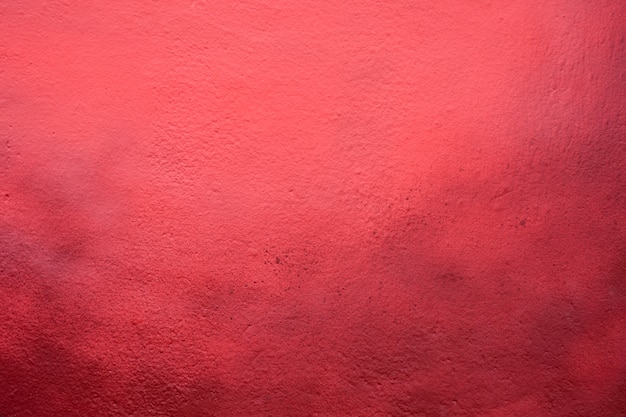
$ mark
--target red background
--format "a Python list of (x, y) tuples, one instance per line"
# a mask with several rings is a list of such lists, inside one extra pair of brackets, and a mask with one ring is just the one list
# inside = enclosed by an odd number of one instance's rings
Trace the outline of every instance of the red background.
[(0, 248), (0, 416), (626, 416), (626, 4), (622, 1), (284, 1), (280, 0), (80, 1), (0, 1)]

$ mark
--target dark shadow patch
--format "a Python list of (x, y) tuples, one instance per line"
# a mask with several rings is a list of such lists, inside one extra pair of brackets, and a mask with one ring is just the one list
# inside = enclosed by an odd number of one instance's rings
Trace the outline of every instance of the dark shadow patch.
[(413, 389), (395, 400), (392, 404), (390, 411), (393, 417), (436, 417), (449, 415), (455, 400), (446, 400), (443, 396), (436, 392), (422, 389)]
[[(26, 410), (33, 415), (71, 415), (74, 410), (97, 415), (106, 407), (107, 400), (102, 396), (106, 373), (104, 369), (96, 363), (81, 358), (49, 339), (40, 338), (31, 344), (29, 357), (11, 358), (5, 356), (0, 359), (0, 379), (4, 385), (0, 393), (0, 402), (6, 415), (20, 415)], [(60, 404), (67, 409), (58, 408)]]
[(624, 248), (618, 256), (616, 261), (609, 272), (608, 281), (607, 285), (609, 293), (612, 297), (622, 308), (626, 306), (626, 248)]
[(466, 278), (461, 275), (451, 272), (448, 272), (437, 275), (436, 274), (435, 280), (440, 283), (445, 284), (457, 283), (462, 281)]

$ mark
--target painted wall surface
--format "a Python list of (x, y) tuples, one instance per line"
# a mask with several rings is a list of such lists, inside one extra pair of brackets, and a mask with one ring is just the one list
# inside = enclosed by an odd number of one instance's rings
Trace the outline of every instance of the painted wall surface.
[(141, 1), (0, 0), (0, 416), (319, 416), (626, 416), (626, 3), (621, 0), (412, 1), (214, 0)]

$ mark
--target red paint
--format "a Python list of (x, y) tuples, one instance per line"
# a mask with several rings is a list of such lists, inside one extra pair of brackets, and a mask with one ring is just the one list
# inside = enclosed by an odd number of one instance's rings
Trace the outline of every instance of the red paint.
[(14, 1), (0, 4), (1, 257), (0, 262), (0, 416), (622, 416), (626, 411), (626, 221), (625, 2), (617, 1), (413, 2), (292, 2), (261, 0), (239, 2), (190, 0), (161, 2)]

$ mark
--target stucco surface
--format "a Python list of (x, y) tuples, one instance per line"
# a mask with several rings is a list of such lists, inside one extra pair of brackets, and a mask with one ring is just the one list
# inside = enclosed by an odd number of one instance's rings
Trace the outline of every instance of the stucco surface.
[(626, 416), (626, 4), (622, 1), (284, 1), (280, 0), (68, 1), (0, 1), (0, 416), (227, 416), (572, 416), (611, 417)]

